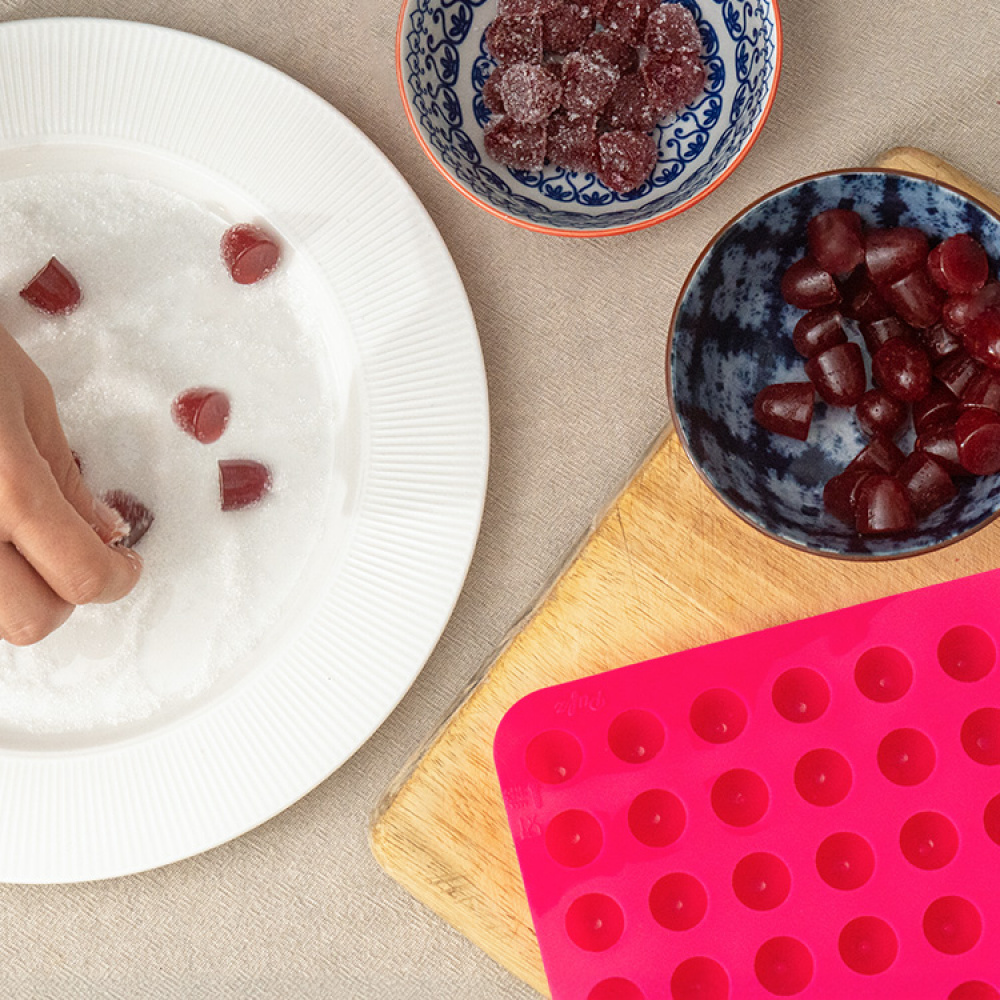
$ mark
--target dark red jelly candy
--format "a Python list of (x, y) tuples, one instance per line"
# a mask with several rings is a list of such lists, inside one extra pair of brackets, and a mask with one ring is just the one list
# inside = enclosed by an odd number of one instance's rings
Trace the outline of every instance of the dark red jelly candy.
[(862, 219), (856, 212), (844, 209), (830, 209), (812, 217), (807, 226), (808, 252), (823, 269), (833, 274), (844, 274), (850, 272), (864, 261), (865, 254), (862, 236)]
[(538, 170), (544, 165), (546, 150), (546, 128), (544, 124), (530, 125), (518, 122), (508, 116), (502, 116), (490, 122), (484, 130), (484, 145), (487, 153), (495, 160), (511, 168), (521, 170)]
[(808, 310), (837, 303), (840, 299), (840, 292), (832, 276), (818, 265), (812, 258), (804, 257), (791, 264), (782, 277), (781, 282), (781, 293), (786, 302), (794, 307)]
[(19, 294), (26, 301), (40, 310), (49, 314), (65, 314), (74, 310), (81, 302), (81, 290), (73, 275), (53, 256), (48, 262), (21, 290)]
[(621, 129), (640, 131), (650, 131), (659, 119), (659, 113), (650, 98), (645, 82), (638, 73), (631, 73), (621, 77), (605, 107), (601, 122), (602, 126), (611, 130)]
[(974, 407), (984, 408), (1000, 413), (1000, 373), (992, 370), (983, 370), (970, 380), (962, 395), (961, 402), (962, 406), (967, 408)]
[(503, 114), (505, 110), (502, 94), (500, 88), (504, 72), (504, 67), (496, 66), (493, 70), (484, 85), (482, 95), (485, 107), (494, 114)]
[(966, 474), (968, 470), (961, 464), (955, 433), (955, 424), (942, 423), (933, 426), (928, 430), (918, 435), (914, 447), (914, 451), (927, 452), (939, 462), (951, 476)]
[(624, 193), (636, 189), (648, 178), (654, 167), (657, 159), (657, 147), (651, 135), (637, 131), (617, 130), (603, 134), (599, 140), (600, 160), (599, 177), (606, 186), (618, 192)]
[(843, 303), (841, 308), (844, 315), (859, 322), (872, 321), (891, 315), (892, 311), (883, 299), (868, 274), (866, 269), (858, 268), (843, 280), (840, 285)]
[(674, 51), (682, 51), (697, 55), (701, 52), (701, 37), (694, 17), (689, 10), (680, 3), (662, 3), (649, 14), (645, 30), (645, 43), (649, 51), (654, 54), (663, 54)]
[(932, 249), (927, 259), (928, 272), (934, 283), (950, 294), (961, 294), (974, 292), (983, 286), (988, 278), (989, 264), (986, 252), (982, 245), (969, 234), (961, 233), (950, 237)]
[(896, 227), (891, 229), (869, 229), (865, 236), (865, 263), (872, 280), (878, 285), (890, 285), (925, 264), (928, 251), (928, 239), (921, 230), (910, 227)]
[(487, 50), (501, 67), (523, 62), (538, 63), (542, 62), (543, 50), (542, 22), (540, 16), (514, 16), (502, 15), (495, 18), (486, 30), (485, 38)]
[(547, 159), (554, 165), (582, 173), (596, 172), (600, 163), (597, 127), (597, 119), (592, 116), (571, 116), (564, 113), (557, 113), (548, 121)]
[(967, 324), (988, 309), (1000, 308), (1000, 281), (987, 281), (985, 285), (976, 292), (951, 296), (945, 302), (942, 311), (942, 321), (948, 330), (957, 335), (962, 335)]
[(934, 366), (933, 372), (938, 381), (946, 387), (956, 398), (960, 398), (964, 393), (968, 385), (983, 369), (981, 364), (970, 356), (964, 349), (955, 352)]
[(768, 385), (757, 394), (754, 404), (754, 417), (758, 424), (770, 431), (800, 440), (807, 438), (814, 407), (814, 389), (811, 383), (783, 383)]
[(958, 336), (948, 330), (943, 323), (939, 323), (918, 332), (918, 336), (932, 362), (936, 363), (951, 355), (962, 347), (962, 341)]
[(960, 463), (967, 471), (976, 475), (989, 475), (1000, 471), (1000, 414), (984, 408), (972, 408), (962, 413), (955, 424), (955, 435)]
[(543, 16), (543, 48), (546, 53), (558, 55), (565, 55), (578, 49), (586, 41), (594, 27), (594, 15), (589, 6), (572, 3), (565, 3)]
[(240, 284), (251, 284), (261, 280), (273, 272), (279, 262), (280, 250), (277, 240), (259, 225), (240, 224), (229, 228), (223, 235), (221, 243), (221, 255), (234, 281)]
[(924, 433), (934, 427), (944, 424), (953, 425), (960, 411), (960, 405), (956, 396), (942, 384), (932, 383), (931, 389), (924, 398), (913, 403), (911, 411), (915, 430), (918, 435)]
[(902, 336), (912, 336), (916, 333), (913, 328), (902, 322), (898, 317), (892, 315), (859, 323), (859, 327), (869, 352), (873, 354), (891, 339)]
[(267, 466), (255, 460), (239, 459), (241, 460), (222, 460), (218, 461), (221, 507), (222, 511), (232, 511), (242, 509), (257, 503), (269, 492), (272, 485), (271, 473)]
[(498, 0), (497, 7), (497, 14), (502, 17), (518, 17), (541, 16), (561, 6), (564, 0)]
[(962, 335), (965, 348), (971, 357), (992, 368), (1000, 368), (1000, 310), (989, 309), (973, 319), (967, 324)]
[(931, 387), (932, 367), (926, 351), (907, 337), (895, 337), (879, 348), (872, 358), (873, 377), (879, 386), (896, 399), (909, 403), (923, 398)]
[(857, 491), (862, 481), (872, 474), (870, 470), (856, 468), (847, 470), (833, 477), (826, 483), (823, 493), (824, 508), (840, 520), (854, 526), (856, 521)]
[(608, 102), (618, 81), (619, 75), (616, 69), (585, 54), (577, 52), (567, 55), (562, 64), (562, 105), (569, 114), (598, 115)]
[(907, 457), (896, 473), (896, 477), (905, 489), (915, 514), (919, 517), (925, 516), (957, 496), (957, 489), (951, 477), (943, 465), (930, 454), (920, 451), (916, 451)]
[(883, 289), (883, 295), (886, 301), (906, 323), (918, 328), (929, 327), (940, 321), (945, 295), (929, 278), (925, 269), (920, 268), (912, 271)]
[(856, 498), (856, 530), (863, 535), (882, 535), (895, 534), (912, 530), (915, 526), (915, 516), (910, 500), (903, 485), (892, 476), (875, 473), (865, 478), (859, 485)]
[(614, 67), (623, 75), (635, 72), (638, 68), (638, 54), (635, 47), (624, 40), (614, 33), (609, 31), (599, 31), (592, 34), (583, 44), (580, 51), (599, 61)]
[(905, 457), (903, 453), (891, 438), (887, 434), (877, 433), (852, 460), (847, 466), (847, 470), (854, 470), (861, 469), (893, 475), (902, 464)]
[(531, 125), (545, 122), (560, 103), (562, 89), (558, 78), (548, 67), (530, 63), (518, 63), (507, 68), (503, 76), (500, 89), (507, 115), (518, 122)]
[(859, 401), (866, 388), (866, 375), (861, 348), (851, 341), (830, 348), (811, 358), (805, 364), (805, 372), (821, 397), (829, 404), (843, 406), (853, 406)]
[(798, 320), (793, 331), (793, 344), (797, 352), (805, 358), (809, 358), (829, 348), (845, 342), (847, 337), (843, 327), (843, 316), (836, 307), (830, 306), (812, 310)]
[(648, 17), (659, 4), (659, 0), (607, 0), (600, 20), (605, 28), (616, 33), (624, 40), (637, 45), (643, 38)]
[(643, 62), (641, 71), (652, 101), (662, 115), (671, 114), (694, 102), (704, 89), (706, 80), (705, 67), (698, 55), (682, 51), (675, 51), (660, 55), (651, 55)]
[(225, 430), (228, 423), (230, 411), (230, 402), (228, 396), (220, 390), (206, 387), (199, 387), (186, 390), (176, 397), (172, 405), (172, 415), (175, 422), (182, 430), (202, 443), (211, 443), (217, 441)]
[(908, 413), (905, 405), (880, 388), (874, 388), (865, 392), (856, 405), (855, 414), (859, 425), (864, 433), (870, 437), (883, 434), (891, 438), (896, 436), (904, 426)]
[(120, 543), (129, 548), (133, 548), (147, 532), (154, 520), (154, 516), (150, 510), (132, 494), (121, 490), (111, 490), (102, 496), (103, 502), (115, 510), (126, 524), (127, 531)]

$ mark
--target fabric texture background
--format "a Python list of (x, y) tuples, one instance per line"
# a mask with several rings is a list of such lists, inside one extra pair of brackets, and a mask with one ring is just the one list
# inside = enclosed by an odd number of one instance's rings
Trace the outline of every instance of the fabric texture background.
[(763, 192), (815, 170), (862, 165), (890, 146), (912, 144), (937, 152), (986, 185), (1000, 185), (1000, 87), (995, 56), (1000, 30), (1000, 0), (956, 4), (937, 0), (781, 0), (786, 49), (778, 97), (762, 136), (743, 164), (714, 194), (683, 215), (640, 233), (608, 239), (571, 240), (529, 233), (492, 217), (463, 199), (435, 172), (409, 131), (396, 90), (394, 55), (398, 0), (0, 0), (0, 20), (68, 15), (125, 18), (155, 23), (210, 37), (274, 65), (336, 106), (373, 140), (406, 177), (442, 232), (466, 285), (482, 338), (491, 399), (493, 457), (482, 534), (461, 599), (438, 647), (407, 697), (380, 730), (346, 765), (292, 808), (233, 842), (163, 869), (107, 882), (53, 887), (0, 886), (0, 995), (21, 998), (210, 998), (214, 1000), (464, 1000), (527, 999), (535, 995), (408, 895), (376, 866), (366, 842), (370, 815), (382, 793), (524, 613), (651, 444), (666, 420), (663, 361), (667, 326), (677, 292), (700, 250), (720, 226)]

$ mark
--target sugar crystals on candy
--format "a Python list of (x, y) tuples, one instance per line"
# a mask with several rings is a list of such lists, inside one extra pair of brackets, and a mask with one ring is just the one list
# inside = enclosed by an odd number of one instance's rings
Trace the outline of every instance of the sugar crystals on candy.
[(645, 29), (645, 42), (650, 53), (663, 54), (673, 51), (684, 51), (696, 55), (701, 52), (701, 40), (697, 25), (690, 13), (681, 3), (662, 3), (649, 14)]
[(503, 116), (490, 122), (485, 129), (484, 140), (487, 153), (497, 161), (514, 169), (527, 170), (540, 169), (544, 164), (546, 152), (546, 126), (542, 124), (526, 124), (517, 121), (510, 116)]
[(499, 87), (507, 114), (517, 122), (532, 125), (544, 122), (558, 106), (562, 95), (562, 87), (554, 72), (538, 64), (519, 63), (506, 69)]
[(613, 190), (624, 193), (635, 190), (647, 179), (656, 161), (657, 147), (649, 133), (624, 130), (617, 130), (606, 133), (599, 138), (600, 162), (599, 175), (602, 181)]
[(550, 118), (548, 125), (548, 158), (553, 164), (575, 171), (587, 173), (596, 171), (600, 164), (598, 141), (597, 120), (595, 116), (571, 115), (561, 112)]
[(486, 48), (500, 66), (507, 66), (523, 62), (538, 63), (542, 61), (543, 46), (542, 41), (542, 23), (540, 17), (535, 15), (527, 17), (498, 16), (486, 30)]
[(565, 55), (578, 49), (589, 36), (593, 29), (595, 20), (594, 15), (588, 6), (574, 3), (566, 3), (543, 16), (543, 45), (545, 52), (557, 55)]
[(600, 113), (610, 98), (619, 77), (617, 69), (578, 52), (567, 55), (563, 62), (563, 108), (570, 114), (595, 115)]

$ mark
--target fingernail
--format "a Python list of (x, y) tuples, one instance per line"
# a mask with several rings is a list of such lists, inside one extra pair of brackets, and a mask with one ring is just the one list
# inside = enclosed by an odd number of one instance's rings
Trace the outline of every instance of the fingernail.
[(122, 546), (117, 546), (125, 557), (132, 565), (137, 572), (141, 572), (143, 568), (143, 561), (140, 555), (132, 549)]
[(95, 527), (101, 537), (107, 542), (114, 542), (125, 537), (128, 531), (128, 527), (117, 511), (99, 499), (94, 500), (94, 515), (97, 522)]

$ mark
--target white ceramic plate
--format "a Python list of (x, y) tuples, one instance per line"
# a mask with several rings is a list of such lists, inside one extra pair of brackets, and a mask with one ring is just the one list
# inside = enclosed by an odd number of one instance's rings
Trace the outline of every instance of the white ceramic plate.
[(317, 292), (335, 317), (329, 354), (341, 360), (342, 413), (353, 445), (339, 472), (347, 484), (336, 530), (321, 532), (293, 606), (242, 670), (195, 699), (129, 730), (19, 738), (0, 734), (0, 882), (69, 882), (126, 874), (182, 859), (232, 838), (283, 810), (335, 770), (372, 734), (409, 688), (436, 643), (460, 592), (479, 530), (488, 464), (488, 407), (481, 351), (467, 299), (448, 252), (415, 195), (377, 149), (337, 111), (285, 75), (245, 55), (204, 39), (142, 24), (84, 19), (55, 19), (0, 24), (0, 179), (45, 170), (94, 169), (157, 182), (198, 201), (262, 216), (314, 267)]

